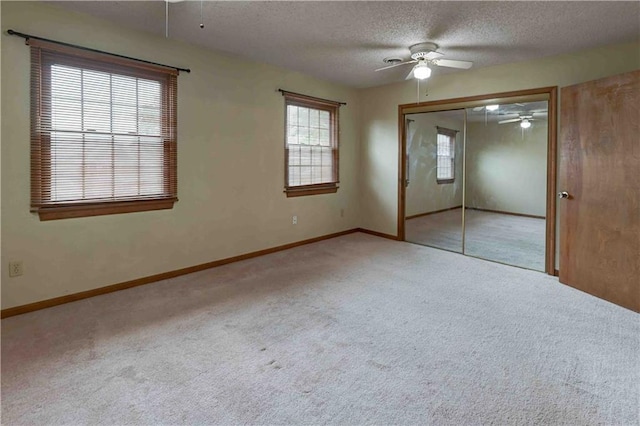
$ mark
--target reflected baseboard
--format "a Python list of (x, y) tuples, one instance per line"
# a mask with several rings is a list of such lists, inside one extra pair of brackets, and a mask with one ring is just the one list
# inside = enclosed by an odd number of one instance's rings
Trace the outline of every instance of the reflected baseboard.
[(519, 213), (510, 212), (497, 210), (488, 209), (473, 207), (465, 207), (465, 210), (473, 210), (487, 212), (503, 214), (525, 217), (540, 219), (546, 219), (546, 217), (544, 216), (534, 215)]
[(405, 220), (408, 220), (420, 217), (448, 211), (462, 208), (462, 205), (452, 207), (438, 210), (429, 212), (422, 213), (405, 217)]

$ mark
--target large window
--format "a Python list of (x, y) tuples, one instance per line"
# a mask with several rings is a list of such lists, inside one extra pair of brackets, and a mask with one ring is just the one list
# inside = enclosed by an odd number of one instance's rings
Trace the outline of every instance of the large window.
[(41, 220), (170, 208), (177, 199), (176, 152), (176, 115), (177, 71), (149, 66), (74, 49), (30, 41), (31, 47), (32, 135), (31, 141), (32, 171), (32, 210), (39, 212)]
[(297, 196), (336, 192), (338, 187), (338, 112), (339, 104), (298, 95), (285, 93), (286, 116), (285, 169), (285, 191), (288, 196)]
[(448, 183), (453, 183), (455, 179), (455, 147), (456, 131), (439, 127), (437, 129), (437, 171), (436, 175), (437, 183), (441, 184)]

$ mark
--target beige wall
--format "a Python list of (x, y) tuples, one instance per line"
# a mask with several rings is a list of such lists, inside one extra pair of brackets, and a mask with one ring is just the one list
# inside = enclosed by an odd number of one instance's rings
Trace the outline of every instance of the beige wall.
[[(640, 44), (636, 42), (606, 47), (533, 61), (508, 64), (447, 74), (434, 75), (428, 81), (428, 98), (422, 89), (420, 102), (550, 86), (565, 86), (630, 71), (640, 68)], [(400, 83), (363, 90), (361, 94), (362, 116), (361, 176), (360, 181), (362, 219), (361, 226), (375, 231), (396, 235), (397, 231), (398, 136), (397, 105), (416, 102), (416, 84), (414, 80)]]
[(547, 121), (537, 120), (528, 130), (521, 129), (519, 122), (502, 124), (495, 122), (483, 123), (471, 122), (467, 123), (466, 164), (466, 206), (476, 208), (539, 216), (546, 216), (547, 134)]
[[(409, 154), (408, 175), (410, 183), (406, 190), (406, 216), (411, 216), (449, 208), (462, 205), (462, 158), (464, 112), (460, 111), (460, 120), (449, 118), (450, 112), (446, 117), (437, 112), (429, 113), (413, 114), (408, 117), (414, 121), (410, 124), (407, 142), (407, 150)], [(459, 131), (455, 145), (455, 178), (454, 183), (438, 184), (436, 178), (436, 151), (437, 131), (436, 126), (443, 127)]]
[[(161, 37), (121, 28), (110, 23), (38, 3), (2, 1), (2, 74), (2, 258), (2, 309), (91, 289), (357, 227), (359, 223), (358, 194), (359, 97), (357, 91), (271, 66), (248, 62)], [(179, 76), (178, 103), (179, 125), (179, 201), (172, 210), (42, 222), (29, 209), (29, 50), (23, 39), (6, 35), (8, 28), (23, 32), (168, 64), (192, 68), (192, 74), (183, 73)], [(287, 199), (283, 193), (284, 154), (283, 99), (277, 88), (348, 102), (341, 109), (340, 190), (333, 194)], [(8, 278), (7, 262), (22, 259), (25, 273), (22, 277)], [(298, 225), (291, 224), (293, 214), (298, 215)]]
[[(1, 108), (2, 252), (1, 257), (2, 309), (173, 270), (359, 226), (390, 234), (396, 233), (398, 159), (397, 105), (416, 101), (414, 81), (357, 91), (275, 67), (246, 61), (157, 36), (118, 27), (111, 23), (38, 3), (2, 1), (1, 6)], [(179, 76), (179, 201), (172, 210), (42, 222), (29, 211), (29, 52), (22, 39), (6, 35), (8, 28), (127, 55), (191, 68), (193, 72)], [(287, 199), (283, 193), (283, 102), (277, 87), (349, 103), (341, 109), (340, 190), (335, 194)], [(640, 44), (633, 43), (527, 62), (433, 76), (429, 82), (428, 101), (552, 85), (563, 86), (640, 68)], [(24, 261), (24, 276), (9, 279), (6, 264), (13, 260)], [(290, 223), (293, 214), (298, 215), (298, 226)]]

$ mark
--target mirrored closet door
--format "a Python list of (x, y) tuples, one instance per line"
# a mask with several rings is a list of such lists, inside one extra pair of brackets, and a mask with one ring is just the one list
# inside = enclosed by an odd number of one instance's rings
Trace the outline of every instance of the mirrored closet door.
[(405, 114), (406, 155), (405, 208), (405, 241), (461, 253), (471, 256), (540, 271), (545, 271), (547, 187), (548, 101), (540, 101), (482, 105), (463, 109)]
[(464, 253), (468, 255), (544, 272), (545, 260), (547, 174), (547, 101), (518, 103), (491, 106), (492, 112), (486, 107), (467, 108), (465, 190), (465, 214)]
[(462, 253), (462, 195), (464, 110), (445, 111), (411, 114), (406, 117), (407, 152), (406, 159), (406, 190), (405, 239), (411, 242)]

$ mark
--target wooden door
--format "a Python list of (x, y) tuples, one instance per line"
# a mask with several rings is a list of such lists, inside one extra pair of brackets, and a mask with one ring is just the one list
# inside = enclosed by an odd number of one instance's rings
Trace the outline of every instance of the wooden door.
[(567, 87), (561, 89), (561, 129), (558, 195), (567, 197), (559, 199), (560, 224), (560, 282), (640, 313), (640, 70)]

